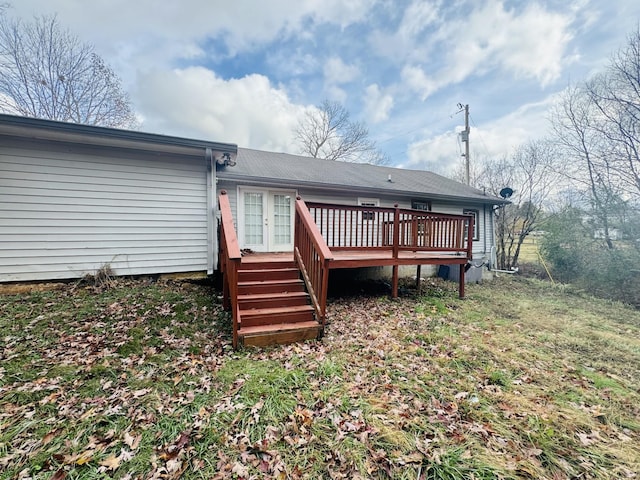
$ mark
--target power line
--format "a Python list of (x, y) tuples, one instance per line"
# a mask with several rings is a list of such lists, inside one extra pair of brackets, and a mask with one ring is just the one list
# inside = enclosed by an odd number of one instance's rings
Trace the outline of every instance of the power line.
[(489, 149), (484, 141), (483, 136), (479, 133), (479, 129), (476, 124), (472, 117), (470, 115), (470, 119), (472, 124), (478, 133), (477, 134), (478, 137), (481, 143), (484, 148), (487, 159), (490, 155)]
[[(423, 129), (424, 127), (421, 126), (395, 135), (386, 139), (382, 141), (377, 142), (378, 145), (389, 142), (396, 139), (400, 138)], [(435, 121), (438, 122), (444, 121), (452, 118), (457, 114), (461, 112), (459, 111), (451, 114), (445, 117), (443, 117)]]

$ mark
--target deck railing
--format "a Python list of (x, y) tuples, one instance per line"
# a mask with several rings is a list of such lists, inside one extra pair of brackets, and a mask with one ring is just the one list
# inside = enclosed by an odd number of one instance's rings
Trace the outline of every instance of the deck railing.
[(320, 203), (306, 203), (312, 218), (329, 247), (337, 249), (362, 248), (382, 248), (387, 249), (389, 244), (387, 240), (384, 225), (393, 222), (395, 212), (394, 208), (337, 205)]
[(238, 329), (240, 321), (239, 315), (238, 296), (238, 272), (241, 261), (241, 254), (233, 221), (233, 217), (227, 193), (223, 190), (219, 196), (219, 208), (221, 216), (220, 225), (219, 267), (223, 277), (223, 305), (226, 310), (232, 309), (233, 335), (233, 347), (237, 349), (238, 335)]
[(303, 200), (297, 196), (295, 208), (295, 227), (294, 254), (295, 260), (301, 272), (316, 311), (317, 321), (325, 325), (326, 305), (329, 271), (329, 263), (333, 258), (329, 248)]
[(473, 215), (455, 215), (394, 208), (336, 205), (319, 203), (307, 203), (311, 218), (330, 249), (379, 249), (392, 250), (396, 259), (400, 251), (424, 251), (465, 255), (471, 259), (472, 241), (469, 232), (473, 232)]

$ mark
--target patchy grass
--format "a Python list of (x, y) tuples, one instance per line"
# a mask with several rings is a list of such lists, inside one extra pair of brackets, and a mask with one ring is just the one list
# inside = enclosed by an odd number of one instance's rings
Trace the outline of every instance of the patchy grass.
[(217, 302), (217, 293), (208, 287), (188, 284), (112, 281), (106, 288), (69, 286), (57, 291), (0, 296), (0, 479), (127, 478), (341, 478), (360, 479), (638, 478), (640, 461), (640, 312), (533, 280), (501, 277), (494, 282), (467, 286), (468, 299), (458, 301), (454, 284), (428, 280), (421, 295), (410, 293), (396, 301), (384, 296), (337, 297), (329, 303), (329, 324), (323, 341), (257, 350), (231, 351), (228, 318)]

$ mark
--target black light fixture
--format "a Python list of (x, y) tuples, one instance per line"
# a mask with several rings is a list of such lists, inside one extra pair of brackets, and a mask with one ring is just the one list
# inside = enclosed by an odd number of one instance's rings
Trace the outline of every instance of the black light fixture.
[(236, 162), (229, 152), (223, 152), (220, 156), (216, 158), (216, 163), (221, 166), (232, 166), (232, 167), (236, 165)]

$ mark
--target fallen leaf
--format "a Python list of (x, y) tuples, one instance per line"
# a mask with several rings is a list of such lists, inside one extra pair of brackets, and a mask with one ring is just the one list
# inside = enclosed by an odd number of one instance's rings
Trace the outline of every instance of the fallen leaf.
[(99, 465), (107, 467), (108, 470), (115, 470), (119, 467), (121, 462), (119, 457), (115, 457), (113, 454), (111, 455), (105, 459), (99, 462)]
[(68, 473), (68, 472), (62, 469), (57, 470), (55, 473), (51, 478), (50, 480), (63, 480), (67, 477)]
[(118, 458), (121, 462), (126, 462), (132, 459), (135, 455), (135, 453), (128, 451), (124, 449), (121, 449), (121, 452)]
[(182, 461), (177, 459), (172, 459), (166, 462), (166, 468), (168, 472), (173, 474), (179, 471), (182, 466)]
[(152, 390), (150, 389), (140, 389), (133, 392), (132, 393), (132, 394), (134, 398), (138, 398), (144, 396)]
[(403, 456), (398, 459), (401, 464), (414, 463), (420, 463), (423, 461), (424, 457), (422, 453), (418, 452), (413, 452), (413, 453), (406, 455)]
[(187, 431), (183, 431), (175, 442), (176, 449), (181, 450), (186, 446), (189, 444), (190, 438), (190, 433)]
[(143, 435), (133, 435), (128, 432), (124, 432), (124, 442), (130, 449), (135, 450), (137, 449), (141, 440), (142, 436)]
[(74, 463), (78, 465), (81, 465), (89, 463), (93, 458), (95, 451), (96, 450), (90, 449), (77, 456), (72, 463)]
[(232, 472), (240, 477), (247, 477), (249, 474), (248, 467), (238, 462), (235, 462), (232, 468)]
[(48, 444), (57, 436), (60, 431), (60, 429), (56, 429), (56, 430), (51, 431), (44, 436), (42, 442), (43, 446)]

